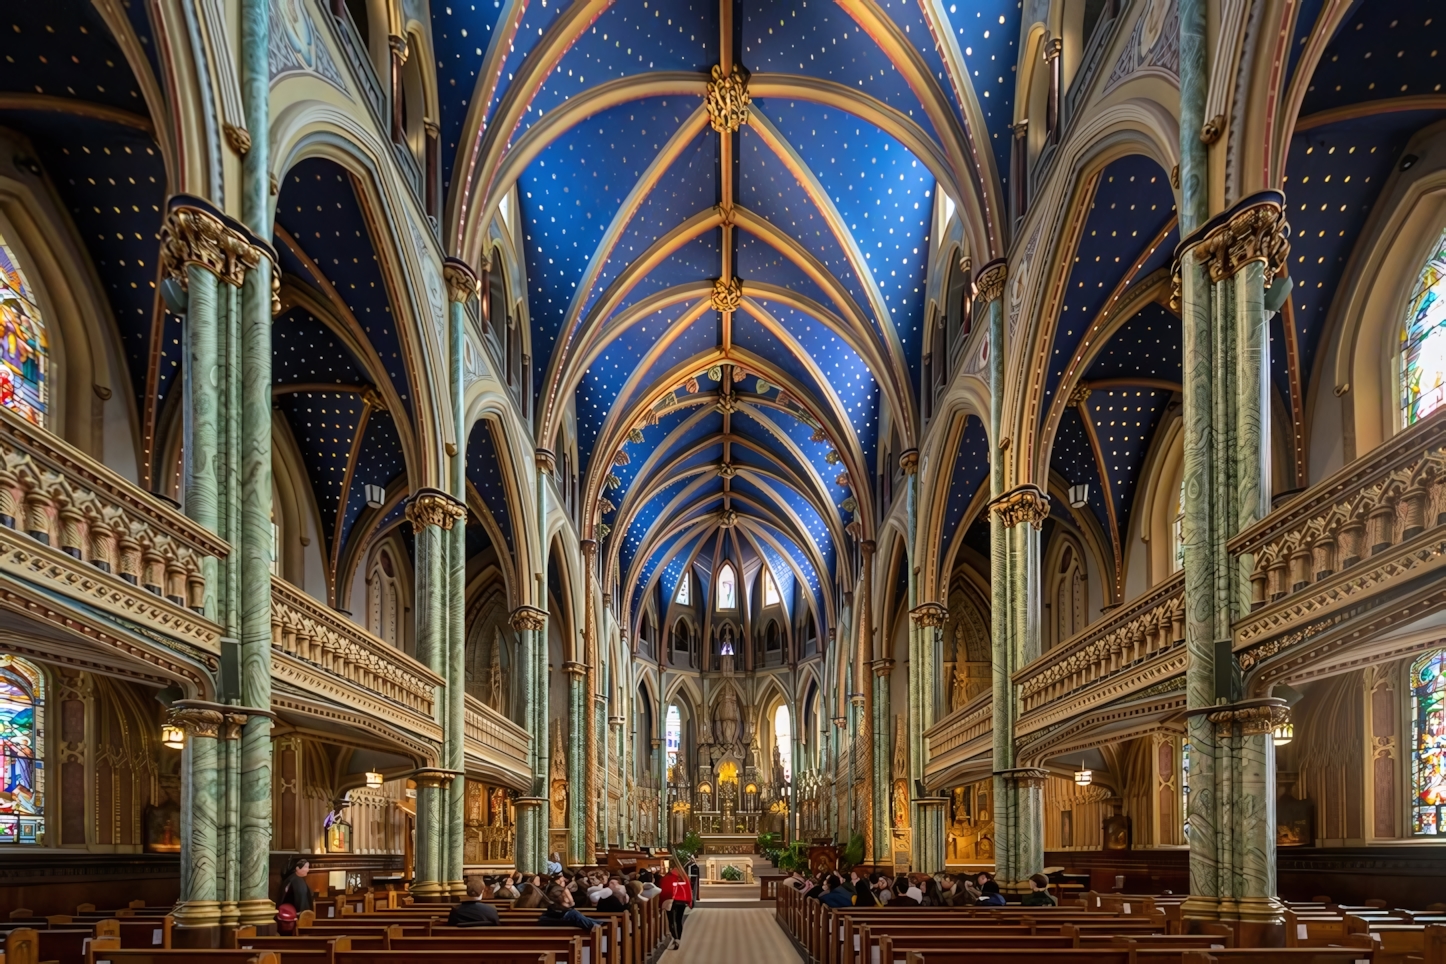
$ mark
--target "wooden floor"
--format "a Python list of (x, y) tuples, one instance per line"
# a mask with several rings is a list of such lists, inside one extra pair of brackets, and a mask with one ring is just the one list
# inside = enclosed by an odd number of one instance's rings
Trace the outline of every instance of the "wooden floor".
[(774, 910), (770, 907), (748, 909), (701, 907), (693, 910), (687, 915), (680, 950), (666, 950), (659, 964), (784, 964), (801, 964), (801, 958), (791, 941), (775, 920)]

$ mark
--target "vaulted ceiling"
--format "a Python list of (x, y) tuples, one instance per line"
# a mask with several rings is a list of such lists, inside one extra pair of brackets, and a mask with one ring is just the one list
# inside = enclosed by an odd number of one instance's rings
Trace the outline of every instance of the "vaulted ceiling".
[[(434, 3), (432, 36), (439, 64), (449, 243), (459, 250), (486, 250), (478, 227), (514, 183), (527, 278), (538, 445), (564, 450), (571, 432), (583, 481), (583, 537), (600, 538), (607, 567), (634, 619), (648, 591), (670, 598), (686, 565), (702, 574), (726, 557), (750, 569), (765, 562), (783, 590), (796, 585), (825, 628), (833, 623), (847, 528), (867, 539), (877, 506), (873, 485), (883, 453), (917, 445), (916, 399), (923, 336), (925, 278), (941, 191), (960, 209), (966, 242), (980, 263), (1002, 253), (1001, 198), (1019, 26), (1017, 3), (941, 5), (911, 0), (777, 3), (620, 0), (613, 3)], [(736, 67), (752, 98), (729, 113), (704, 102), (710, 76), (728, 78)]]

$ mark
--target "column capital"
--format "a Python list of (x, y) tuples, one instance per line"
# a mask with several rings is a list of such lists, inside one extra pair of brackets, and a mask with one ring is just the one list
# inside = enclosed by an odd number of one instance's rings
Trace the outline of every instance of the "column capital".
[(1284, 195), (1281, 191), (1267, 190), (1244, 198), (1233, 207), (1204, 223), (1177, 246), (1172, 271), (1172, 306), (1179, 306), (1182, 266), (1186, 254), (1192, 252), (1197, 261), (1205, 264), (1213, 282), (1218, 283), (1232, 276), (1246, 264), (1256, 261), (1264, 263), (1264, 285), (1269, 289), (1276, 277), (1283, 274), (1290, 249), (1288, 238), (1290, 229), (1284, 214)]
[(575, 661), (565, 661), (562, 668), (567, 674), (575, 679), (581, 679), (585, 677), (587, 669), (585, 665), (581, 662)]
[(414, 771), (411, 778), (416, 782), (419, 788), (446, 788), (450, 786), (456, 777), (464, 775), (463, 771), (451, 770), (436, 768), (425, 768)]
[(1279, 725), (1290, 721), (1290, 707), (1283, 699), (1271, 697), (1218, 706), (1204, 711), (1208, 721), (1216, 726), (1218, 731), (1229, 731), (1238, 725), (1242, 735), (1252, 735), (1269, 734)]
[(517, 631), (537, 631), (542, 630), (546, 627), (548, 616), (547, 611), (528, 605), (523, 605), (512, 611), (510, 615), (510, 622), (513, 629)]
[(404, 514), (416, 533), (426, 526), (436, 526), (445, 530), (451, 530), (456, 521), (465, 517), (465, 507), (451, 496), (441, 490), (430, 488), (424, 488), (419, 490), (411, 497)]
[(237, 287), (242, 285), (247, 272), (257, 267), (263, 257), (276, 260), (270, 246), (258, 240), (242, 225), (199, 198), (179, 194), (170, 200), (161, 232), (161, 260), (165, 273), (186, 287), (186, 266), (193, 264), (210, 272), (222, 281)]
[(874, 660), (870, 665), (875, 676), (880, 677), (890, 675), (896, 660), (887, 657)]
[(917, 624), (924, 627), (935, 628), (943, 626), (949, 613), (945, 606), (937, 602), (926, 602), (910, 611), (910, 615)]
[(447, 286), (450, 301), (463, 304), (479, 294), (479, 281), (476, 272), (465, 262), (457, 258), (449, 257), (444, 259), (443, 266), (444, 279)]
[(1043, 787), (1048, 777), (1048, 771), (1042, 768), (1025, 767), (994, 771), (993, 775), (1018, 785), (1034, 785)]
[(202, 706), (178, 705), (173, 704), (166, 717), (171, 724), (184, 728), (190, 736), (215, 739), (219, 736), (219, 730), (224, 720), (224, 714), (218, 710)]
[(911, 448), (902, 452), (899, 457), (899, 466), (906, 475), (913, 475), (917, 473), (919, 465), (919, 453), (917, 448)]
[(988, 263), (981, 268), (975, 283), (980, 298), (987, 303), (997, 300), (1002, 297), (1007, 274), (1007, 262), (1003, 259), (997, 259)]
[(1037, 486), (1031, 483), (1026, 483), (1007, 492), (989, 503), (990, 511), (1000, 516), (1006, 528), (1012, 528), (1024, 522), (1028, 522), (1036, 529), (1042, 529), (1043, 523), (1049, 514), (1049, 496)]
[(585, 555), (590, 555), (595, 554), (597, 547), (597, 541), (593, 539), (582, 539), (579, 543), (581, 552)]
[(860, 543), (860, 551), (866, 556), (870, 556), (876, 551), (876, 544), (874, 540), (865, 540)]
[(556, 456), (551, 450), (543, 448), (537, 448), (535, 451), (535, 462), (539, 470), (547, 474), (553, 474), (556, 470)]
[(1062, 52), (1062, 38), (1056, 37), (1047, 40), (1043, 47), (1043, 59), (1046, 61), (1054, 60), (1060, 56)]

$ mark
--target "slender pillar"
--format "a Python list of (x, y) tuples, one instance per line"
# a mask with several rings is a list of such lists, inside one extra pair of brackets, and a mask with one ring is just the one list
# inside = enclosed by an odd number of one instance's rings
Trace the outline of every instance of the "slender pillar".
[(587, 726), (582, 746), (570, 748), (570, 758), (582, 756), (583, 780), (573, 785), (583, 797), (583, 833), (581, 842), (583, 863), (592, 864), (595, 860), (598, 838), (599, 792), (598, 780), (599, 762), (599, 744), (603, 737), (606, 715), (605, 705), (600, 712), (596, 704), (604, 698), (598, 686), (601, 675), (596, 623), (595, 590), (597, 542), (591, 539), (581, 541), (584, 592), (583, 651), (585, 704), (588, 711)]
[[(529, 760), (532, 772), (530, 794), (518, 800), (519, 810), (517, 850), (517, 867), (524, 872), (541, 872), (547, 857), (546, 845), (549, 808), (547, 788), (548, 775), (546, 682), (538, 680), (538, 650), (542, 649), (542, 669), (545, 674), (545, 638), (547, 615), (545, 611), (531, 606), (522, 606), (511, 613), (511, 625), (520, 637), (522, 653), (518, 662), (521, 676), (518, 687), (525, 696), (523, 723), (529, 734)], [(544, 694), (544, 699), (539, 702), (538, 693)]]
[[(239, 329), (239, 450), (238, 454), (240, 543), (232, 545), (240, 560), (234, 575), (245, 592), (237, 599), (241, 661), (240, 698), (245, 705), (269, 710), (271, 702), (272, 404), (272, 377), (273, 257), (264, 257), (244, 276)], [(270, 151), (269, 3), (265, 0), (242, 0), (240, 15), (240, 87), (251, 146), (242, 159), (242, 220), (255, 237), (269, 240), (272, 230)], [(269, 886), (272, 812), (271, 759), (271, 717), (254, 714), (245, 724), (240, 747), (240, 923), (271, 927), (275, 912)]]
[(1227, 543), (1270, 510), (1268, 300), (1273, 284), (1290, 285), (1279, 278), (1289, 252), (1283, 194), (1268, 192), (1248, 197), (1187, 235), (1177, 250), (1175, 271), (1184, 332), (1184, 549), (1190, 797), (1191, 893), (1183, 912), (1192, 919), (1238, 921), (1269, 928), (1283, 921), (1275, 880), (1273, 726), (1286, 720), (1286, 708), (1280, 700), (1242, 700), (1241, 671), (1233, 652), (1232, 624), (1250, 611), (1252, 558), (1231, 556)]
[(1047, 143), (1054, 144), (1058, 142), (1061, 121), (1060, 112), (1061, 86), (1061, 56), (1063, 43), (1061, 38), (1055, 37), (1045, 43), (1043, 52), (1047, 67), (1049, 85), (1047, 98), (1046, 121), (1046, 135)]
[(910, 732), (911, 772), (911, 796), (916, 804), (913, 815), (912, 864), (916, 872), (931, 873), (943, 870), (946, 855), (941, 823), (937, 832), (930, 821), (937, 817), (942, 820), (942, 814), (933, 795), (920, 795), (926, 759), (926, 742), (923, 735), (934, 723), (935, 704), (932, 671), (937, 664), (934, 653), (936, 638), (947, 618), (947, 608), (938, 602), (927, 602), (910, 610), (912, 631), (917, 638), (916, 651), (917, 664), (910, 666), (911, 692), (914, 686), (915, 665), (926, 664), (931, 671), (928, 680), (920, 680), (919, 713), (916, 723), (917, 732)]
[[(447, 687), (445, 706), (443, 766), (457, 773), (465, 772), (465, 650), (466, 542), (465, 523), (452, 525), (445, 532), (447, 559), (445, 576)], [(448, 324), (448, 397), (454, 440), (449, 449), (448, 493), (465, 521), (467, 427), (465, 423), (465, 400), (466, 304), (479, 293), (479, 279), (463, 261), (448, 258), (442, 268), (449, 295)], [(465, 896), (464, 866), (466, 779), (453, 779), (446, 792), (446, 848), (442, 878), (447, 894), (459, 898)]]
[(584, 748), (591, 720), (590, 701), (586, 691), (587, 675), (584, 664), (569, 660), (562, 666), (568, 681), (568, 721), (567, 776), (568, 784), (567, 811), (568, 816), (566, 861), (569, 866), (579, 866), (589, 863), (586, 847), (587, 829), (590, 809), (587, 802), (585, 768), (586, 764)]
[[(907, 682), (908, 705), (906, 730), (908, 774), (908, 813), (910, 864), (915, 871), (926, 863), (921, 848), (923, 841), (918, 831), (918, 812), (913, 802), (919, 797), (918, 788), (922, 783), (926, 761), (923, 734), (933, 720), (933, 682), (935, 669), (932, 657), (932, 637), (917, 620), (911, 618), (909, 624)], [(906, 494), (907, 605), (911, 614), (918, 605), (918, 580), (914, 561), (918, 527), (918, 483), (919, 453), (915, 448), (900, 453), (900, 465), (906, 476)], [(925, 646), (925, 636), (929, 637), (928, 653)]]
[(1049, 512), (1047, 495), (1035, 485), (1025, 484), (1009, 490), (1003, 438), (1005, 342), (1002, 297), (1007, 273), (1004, 261), (994, 261), (982, 267), (978, 279), (979, 296), (987, 304), (990, 340), (991, 436), (992, 440), (990, 522), (991, 544), (991, 618), (993, 701), (993, 756), (996, 838), (996, 872), (1002, 889), (1023, 891), (1027, 877), (1043, 867), (1043, 770), (1019, 767), (1015, 755), (1015, 724), (1020, 710), (1011, 676), (1039, 654), (1039, 565), (1038, 532)]
[(220, 904), (218, 886), (218, 826), (217, 741), (223, 714), (214, 709), (186, 706), (184, 701), (170, 709), (170, 723), (184, 728), (185, 740), (182, 756), (181, 811), (181, 868), (180, 899), (174, 913), (176, 926), (196, 933), (183, 942), (186, 946), (219, 946)]
[[(449, 556), (448, 541), (455, 522), (465, 516), (462, 506), (441, 490), (422, 488), (412, 496), (405, 513), (415, 535), (416, 557), (415, 628), (417, 659), (444, 679), (449, 675), (448, 630)], [(417, 776), (416, 866), (412, 891), (420, 898), (434, 899), (447, 895), (447, 805), (442, 791), (452, 783)], [(447, 698), (449, 687), (443, 687), (434, 701), (434, 712), (444, 729), (443, 763), (447, 763), (453, 746), (448, 740)], [(456, 773), (459, 768), (447, 766), (431, 772)]]
[(1180, 235), (1183, 239), (1206, 221), (1209, 212), (1207, 157), (1207, 144), (1201, 139), (1209, 84), (1209, 71), (1207, 59), (1207, 0), (1180, 0), (1178, 11), (1180, 58), (1180, 125), (1179, 130), (1181, 154), (1179, 174), (1180, 198), (1178, 209)]
[(891, 866), (894, 862), (891, 812), (892, 808), (892, 744), (894, 729), (891, 705), (891, 676), (895, 661), (890, 658), (879, 658), (872, 662), (873, 684), (871, 708), (872, 764), (872, 804), (874, 843), (873, 854), (874, 862)]

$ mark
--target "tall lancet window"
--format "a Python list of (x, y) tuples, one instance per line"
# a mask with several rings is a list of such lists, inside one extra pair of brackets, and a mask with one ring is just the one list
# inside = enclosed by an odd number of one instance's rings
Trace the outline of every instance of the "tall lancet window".
[(736, 573), (731, 563), (725, 563), (720, 571), (718, 578), (717, 605), (718, 610), (733, 610), (737, 608), (737, 590)]
[(1400, 338), (1403, 424), (1409, 426), (1431, 414), (1446, 401), (1446, 232), (1443, 232), (1431, 249), (1431, 253), (1419, 273), (1409, 299)]
[(43, 425), (48, 403), (48, 348), (45, 329), (35, 294), (5, 239), (0, 236), (0, 404), (37, 425)]
[(1446, 833), (1446, 650), (1440, 650), (1426, 656), (1413, 664), (1411, 677), (1412, 697), (1412, 826), (1414, 834), (1440, 836)]
[(44, 739), (44, 678), (39, 669), (27, 661), (6, 655), (0, 655), (0, 791), (0, 843), (40, 844), (44, 842), (44, 778), (43, 761)]

